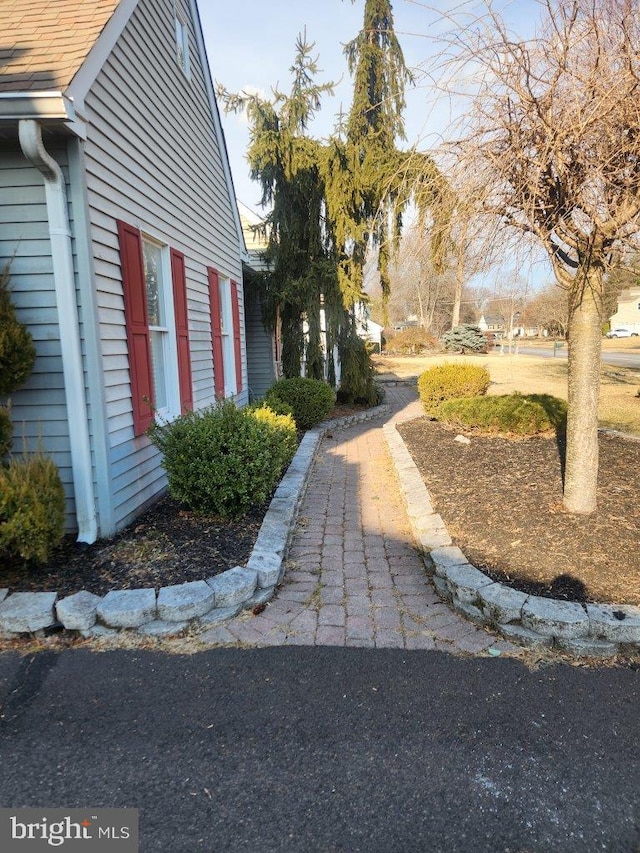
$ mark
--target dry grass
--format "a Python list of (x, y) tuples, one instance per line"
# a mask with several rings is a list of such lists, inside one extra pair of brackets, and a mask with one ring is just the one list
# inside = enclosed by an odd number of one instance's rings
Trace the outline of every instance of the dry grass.
[[(548, 393), (566, 400), (567, 394), (567, 362), (565, 358), (555, 358), (509, 354), (505, 352), (479, 356), (436, 355), (414, 356), (375, 356), (376, 369), (380, 377), (415, 378), (431, 366), (447, 361), (452, 362), (473, 360), (487, 367), (491, 375), (492, 382), (488, 394), (505, 394), (517, 391), (523, 393)], [(614, 429), (640, 436), (640, 368), (628, 368), (602, 365), (599, 415), (601, 427)], [(627, 350), (640, 354), (639, 338), (614, 340), (603, 340), (603, 348), (609, 350)], [(543, 342), (543, 347), (552, 348), (550, 342)]]

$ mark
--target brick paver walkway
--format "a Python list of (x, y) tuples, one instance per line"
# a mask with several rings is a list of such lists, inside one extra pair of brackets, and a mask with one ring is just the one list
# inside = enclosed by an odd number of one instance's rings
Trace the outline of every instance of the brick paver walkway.
[[(382, 430), (384, 417), (336, 431), (324, 439), (312, 470), (289, 553), (285, 579), (276, 596), (259, 615), (247, 613), (200, 636), (202, 642), (259, 645), (336, 645), (482, 652), (491, 648), (502, 651), (518, 649), (458, 616), (439, 598), (426, 575), (421, 557), (414, 547), (409, 524)], [(395, 386), (388, 391), (387, 399), (394, 411), (394, 420), (420, 413), (413, 390)]]

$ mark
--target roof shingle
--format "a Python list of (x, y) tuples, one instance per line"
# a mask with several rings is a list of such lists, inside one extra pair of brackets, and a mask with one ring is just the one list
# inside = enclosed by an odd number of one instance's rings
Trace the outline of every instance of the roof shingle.
[(2, 0), (0, 7), (0, 92), (52, 90), (64, 91), (69, 85), (118, 5), (119, 0)]

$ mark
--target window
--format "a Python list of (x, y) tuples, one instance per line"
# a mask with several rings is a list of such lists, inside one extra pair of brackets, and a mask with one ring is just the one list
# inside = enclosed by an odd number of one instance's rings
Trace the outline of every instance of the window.
[(176, 50), (176, 56), (178, 64), (186, 77), (189, 77), (189, 50), (188, 29), (186, 23), (176, 15), (175, 22)]
[(156, 409), (160, 414), (166, 416), (171, 411), (170, 400), (175, 396), (170, 367), (172, 359), (170, 333), (168, 317), (171, 311), (170, 290), (166, 285), (163, 258), (163, 248), (147, 238), (142, 238), (147, 308), (147, 322), (150, 334), (152, 379), (153, 385), (153, 397)]
[(139, 436), (151, 425), (155, 412), (167, 419), (193, 408), (184, 256), (179, 252), (141, 233), (137, 228), (118, 221), (119, 237), (133, 413), (134, 433)]
[(230, 279), (220, 275), (215, 269), (209, 267), (208, 272), (209, 283), (215, 394), (219, 398), (226, 398), (240, 393), (243, 387), (242, 378), (242, 353), (238, 285)]

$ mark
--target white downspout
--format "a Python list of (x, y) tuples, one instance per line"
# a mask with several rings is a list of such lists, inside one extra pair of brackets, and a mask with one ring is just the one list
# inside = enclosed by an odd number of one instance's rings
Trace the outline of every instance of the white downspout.
[(92, 543), (97, 539), (97, 518), (94, 494), (89, 432), (77, 304), (70, 229), (64, 179), (60, 166), (46, 151), (43, 144), (41, 127), (36, 120), (24, 119), (19, 121), (19, 137), (22, 150), (26, 158), (40, 171), (44, 178), (61, 346), (67, 411), (68, 417), (73, 479), (79, 542)]

